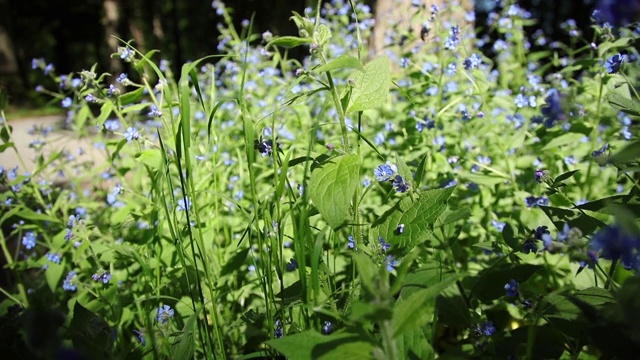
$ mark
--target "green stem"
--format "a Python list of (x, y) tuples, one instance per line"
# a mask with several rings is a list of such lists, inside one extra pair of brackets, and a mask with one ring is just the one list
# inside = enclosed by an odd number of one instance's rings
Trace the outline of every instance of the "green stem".
[[(337, 89), (333, 81), (330, 71), (326, 72), (329, 87), (335, 105), (338, 113), (343, 143), (343, 149), (346, 154), (350, 154), (351, 152), (348, 136), (347, 126), (345, 120), (345, 110), (342, 106)], [(324, 54), (320, 53), (321, 59), (323, 64), (327, 64), (327, 60)]]

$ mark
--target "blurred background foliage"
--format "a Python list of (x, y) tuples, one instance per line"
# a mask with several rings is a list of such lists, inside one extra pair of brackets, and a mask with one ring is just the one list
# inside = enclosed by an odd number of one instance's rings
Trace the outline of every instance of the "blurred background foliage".
[[(89, 68), (96, 63), (98, 70), (116, 74), (127, 71), (126, 65), (109, 57), (121, 44), (110, 35), (133, 41), (133, 45), (142, 52), (158, 49), (162, 58), (168, 60), (174, 71), (184, 62), (217, 53), (220, 34), (218, 27), (225, 19), (218, 15), (209, 0), (0, 0), (0, 87), (10, 94), (12, 104), (20, 106), (42, 106), (43, 99), (35, 93), (34, 88), (45, 80), (41, 73), (31, 71), (31, 59), (41, 58), (55, 66), (57, 73), (62, 74)], [(297, 31), (293, 22), (289, 20), (292, 11), (303, 12), (305, 7), (315, 5), (315, 0), (288, 1), (284, 0), (229, 0), (224, 3), (233, 10), (232, 18), (237, 29), (241, 28), (241, 21), (254, 18), (254, 33), (261, 33), (269, 29), (274, 35), (295, 35)], [(567, 34), (561, 31), (560, 24), (570, 18), (575, 20), (579, 29), (589, 35), (589, 16), (598, 4), (616, 2), (609, 0), (519, 0), (520, 6), (531, 11), (538, 24), (529, 31), (542, 31), (553, 40), (566, 41)], [(500, 5), (500, 0), (461, 0), (476, 11), (476, 27), (480, 38), (489, 28), (487, 24), (488, 15)], [(365, 0), (374, 12), (384, 3), (395, 2), (397, 6), (409, 6), (416, 0)], [(617, 1), (626, 5), (619, 10), (627, 13), (640, 9), (640, 0)], [(442, 4), (444, 0), (421, 0), (424, 5)], [(300, 58), (305, 55), (300, 48), (289, 56)]]

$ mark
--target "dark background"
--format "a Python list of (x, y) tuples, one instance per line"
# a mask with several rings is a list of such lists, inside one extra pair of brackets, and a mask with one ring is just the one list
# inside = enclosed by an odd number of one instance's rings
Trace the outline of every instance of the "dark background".
[[(113, 69), (109, 57), (112, 51), (107, 44), (107, 34), (116, 31), (120, 38), (127, 40), (133, 39), (135, 47), (143, 52), (155, 49), (161, 50), (161, 57), (169, 60), (175, 70), (185, 61), (217, 53), (219, 32), (216, 26), (224, 20), (214, 12), (210, 0), (0, 0), (0, 25), (11, 40), (12, 48), (18, 69), (8, 71), (1, 66), (4, 59), (0, 58), (0, 85), (12, 95), (12, 102), (28, 104), (38, 101), (32, 89), (43, 81), (42, 72), (31, 71), (31, 58), (42, 58), (55, 65), (57, 75), (90, 68), (94, 64), (98, 64), (98, 72), (128, 69)], [(269, 30), (276, 35), (296, 35), (297, 31), (290, 18), (292, 10), (302, 13), (305, 6), (313, 6), (314, 0), (227, 0), (225, 5), (233, 10), (233, 17), (236, 28), (240, 28), (240, 22), (255, 14), (254, 28), (257, 34)], [(540, 24), (530, 32), (540, 28), (556, 40), (567, 41), (566, 37), (559, 28), (559, 24), (569, 18), (574, 18), (586, 34), (590, 36), (589, 17), (596, 5), (596, 0), (520, 0), (520, 5), (533, 13)], [(477, 16), (476, 28), (483, 32), (487, 12), (496, 6), (496, 0), (476, 0), (475, 5)], [(111, 1), (119, 6), (119, 21), (110, 28), (105, 18), (104, 4)], [(367, 0), (368, 4), (374, 9), (376, 0)], [(627, 0), (621, 2), (637, 4), (640, 0)], [(303, 51), (291, 54), (298, 57), (304, 56)]]

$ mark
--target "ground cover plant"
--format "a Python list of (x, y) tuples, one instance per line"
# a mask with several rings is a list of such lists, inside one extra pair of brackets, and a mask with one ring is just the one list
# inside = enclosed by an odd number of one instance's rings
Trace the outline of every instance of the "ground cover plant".
[[(218, 0), (212, 6), (225, 25), (218, 55), (187, 63), (175, 74), (157, 51), (143, 54), (126, 41), (114, 56), (131, 65), (129, 74), (101, 74), (95, 69), (60, 75), (43, 59), (34, 59), (32, 67), (57, 85), (37, 88), (68, 111), (66, 127), (92, 138), (101, 160), (78, 162), (79, 147), (37, 157), (32, 171), (0, 168), (2, 244), (9, 281), (2, 288), (2, 347), (11, 353), (43, 358), (268, 358), (282, 356), (294, 359), (342, 357), (388, 359), (451, 357), (525, 358), (633, 358), (640, 347), (638, 316), (640, 253), (637, 121), (640, 103), (636, 87), (638, 77), (637, 28), (616, 23), (602, 12), (593, 13), (594, 39), (585, 39), (570, 20), (565, 25), (571, 44), (549, 43), (541, 33), (525, 38), (525, 26), (537, 26), (526, 10), (506, 0), (490, 17), (492, 39), (474, 35), (472, 12), (453, 22), (458, 6), (426, 7), (417, 2), (409, 12), (425, 22), (419, 34), (390, 29), (384, 54), (369, 58), (366, 42), (373, 23), (367, 5), (337, 0), (292, 16), (300, 31), (296, 37), (253, 33), (250, 19), (239, 30), (231, 27), (231, 10)], [(11, 120), (3, 113), (0, 151), (12, 150)], [(308, 47), (310, 55), (301, 62), (287, 58), (288, 47)], [(34, 128), (33, 148), (41, 148), (52, 131)]]

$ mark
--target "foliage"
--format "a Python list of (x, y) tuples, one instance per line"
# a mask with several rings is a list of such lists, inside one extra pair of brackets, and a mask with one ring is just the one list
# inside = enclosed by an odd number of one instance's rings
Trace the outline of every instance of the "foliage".
[[(13, 282), (2, 290), (2, 334), (9, 334), (12, 353), (46, 357), (70, 351), (89, 358), (245, 358), (285, 356), (296, 359), (341, 357), (387, 359), (448, 357), (531, 358), (631, 358), (640, 347), (637, 297), (640, 266), (638, 155), (636, 136), (638, 55), (630, 45), (640, 36), (630, 28), (615, 28), (593, 19), (597, 38), (581, 47), (559, 45), (533, 53), (523, 27), (536, 25), (527, 11), (508, 2), (496, 13), (494, 59), (481, 54), (469, 20), (454, 24), (444, 20), (458, 10), (455, 4), (445, 9), (412, 7), (410, 14), (427, 20), (420, 35), (389, 34), (385, 54), (365, 60), (371, 17), (368, 6), (338, 0), (293, 16), (299, 36), (274, 37), (269, 33), (240, 37), (230, 25), (225, 31), (227, 53), (211, 64), (212, 57), (185, 63), (177, 75), (153, 52), (142, 54), (126, 42), (115, 55), (139, 71), (139, 83), (122, 74), (98, 74), (95, 69), (64, 75), (47, 72), (60, 85), (57, 91), (43, 90), (68, 110), (67, 126), (94, 141), (99, 158), (79, 162), (75, 149), (40, 155), (30, 173), (1, 168), (2, 248)], [(287, 47), (308, 47), (310, 55), (301, 63), (287, 58)], [(1, 151), (14, 149), (10, 124), (2, 122)], [(32, 147), (40, 148), (50, 131), (39, 129)], [(45, 70), (47, 62), (34, 60), (34, 67)], [(54, 187), (55, 176), (63, 176), (64, 185)], [(228, 11), (221, 2), (213, 2), (218, 12)]]

